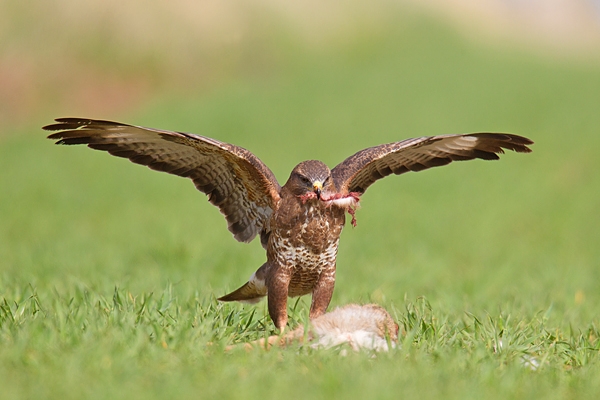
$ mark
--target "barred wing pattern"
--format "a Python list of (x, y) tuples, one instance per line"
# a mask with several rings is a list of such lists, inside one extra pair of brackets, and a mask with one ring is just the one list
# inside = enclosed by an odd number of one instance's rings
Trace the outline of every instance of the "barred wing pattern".
[(147, 166), (152, 169), (188, 178), (193, 181), (197, 189), (206, 194), (210, 202), (218, 207), (227, 220), (229, 229), (238, 241), (249, 242), (260, 232), (263, 243), (269, 233), (268, 221), (279, 199), (280, 186), (271, 170), (257, 157), (243, 148), (198, 135), (147, 128), (109, 121), (74, 118), (57, 118), (56, 123), (42, 128), (51, 131), (58, 131), (47, 138), (57, 140), (56, 144), (85, 144), (94, 149), (106, 151), (115, 156), (127, 158), (133, 162)]
[(332, 176), (338, 192), (345, 194), (351, 192), (364, 193), (368, 187), (376, 181), (393, 173), (397, 175), (410, 171), (419, 171), (433, 167), (446, 165), (453, 161), (457, 161), (477, 159), (492, 160), (500, 159), (498, 154), (504, 153), (503, 149), (526, 153), (532, 152), (527, 146), (533, 144), (531, 140), (517, 135), (497, 133), (475, 133), (459, 135), (444, 135), (411, 139), (377, 146), (365, 149), (349, 157), (332, 169)]

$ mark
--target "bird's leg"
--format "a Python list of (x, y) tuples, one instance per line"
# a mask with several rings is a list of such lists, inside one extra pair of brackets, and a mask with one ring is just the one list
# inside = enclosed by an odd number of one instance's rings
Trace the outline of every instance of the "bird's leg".
[(285, 269), (281, 268), (277, 268), (272, 274), (268, 276), (267, 284), (268, 292), (268, 306), (269, 314), (275, 325), (280, 331), (280, 333), (283, 333), (288, 320), (287, 309), (288, 288), (291, 278), (291, 274)]
[(316, 284), (312, 294), (312, 301), (309, 316), (310, 319), (314, 319), (325, 313), (331, 300), (333, 294), (335, 282), (335, 267), (330, 271), (325, 271), (321, 273)]

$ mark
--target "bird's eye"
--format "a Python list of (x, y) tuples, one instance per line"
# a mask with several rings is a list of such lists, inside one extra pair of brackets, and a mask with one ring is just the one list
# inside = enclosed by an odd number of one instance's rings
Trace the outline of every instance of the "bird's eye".
[(309, 185), (313, 185), (312, 184), (311, 180), (304, 176), (300, 176), (301, 181), (305, 184), (311, 186)]
[(323, 182), (323, 186), (327, 185), (330, 180), (330, 176), (328, 176)]

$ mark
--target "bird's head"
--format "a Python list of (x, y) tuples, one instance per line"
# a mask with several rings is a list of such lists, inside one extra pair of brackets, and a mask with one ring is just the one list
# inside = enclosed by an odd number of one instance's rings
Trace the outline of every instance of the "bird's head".
[(323, 192), (336, 192), (331, 177), (331, 171), (324, 163), (314, 160), (309, 160), (299, 164), (293, 169), (289, 178), (285, 185), (295, 196), (302, 196), (315, 193), (317, 199), (320, 199)]

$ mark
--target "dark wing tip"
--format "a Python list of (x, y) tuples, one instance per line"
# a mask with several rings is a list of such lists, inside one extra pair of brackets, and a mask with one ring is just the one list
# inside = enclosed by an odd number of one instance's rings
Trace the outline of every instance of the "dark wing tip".
[(86, 144), (90, 143), (91, 137), (84, 132), (95, 129), (101, 130), (105, 130), (110, 127), (119, 126), (129, 126), (126, 124), (104, 120), (68, 117), (61, 118), (56, 118), (54, 123), (42, 127), (43, 130), (48, 131), (58, 131), (47, 136), (47, 138), (53, 140), (57, 140), (56, 144), (62, 145), (63, 144), (69, 145), (74, 144)]
[(92, 138), (82, 130), (75, 130), (71, 129), (69, 130), (61, 130), (52, 134), (48, 135), (47, 138), (53, 140), (57, 140), (55, 144), (60, 145), (89, 144)]
[(127, 124), (124, 124), (112, 121), (81, 118), (69, 117), (64, 117), (62, 118), (57, 118), (54, 120), (58, 123), (49, 124), (41, 128), (44, 130), (51, 131), (76, 129), (93, 125), (94, 126), (122, 126)]
[(43, 130), (50, 131), (55, 131), (60, 130), (67, 129), (66, 127), (67, 123), (72, 122), (73, 118), (57, 118), (54, 120), (56, 123), (49, 124), (42, 127)]
[[(508, 133), (476, 133), (468, 136), (474, 136), (478, 138), (478, 146), (480, 150), (486, 151), (490, 151), (497, 154), (503, 153), (502, 149), (512, 150), (518, 153), (531, 153), (531, 149), (526, 146), (531, 146), (534, 141), (523, 136), (515, 135)], [(477, 156), (477, 158), (485, 158), (481, 157)], [(496, 157), (491, 159), (497, 159)]]

